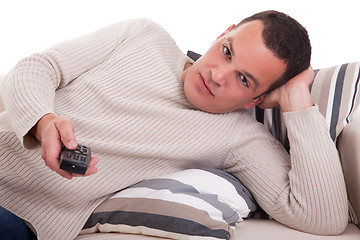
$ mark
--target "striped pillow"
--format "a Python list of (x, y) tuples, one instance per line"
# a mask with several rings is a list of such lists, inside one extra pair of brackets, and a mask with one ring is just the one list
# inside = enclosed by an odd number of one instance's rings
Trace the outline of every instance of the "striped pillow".
[(97, 232), (114, 232), (140, 234), (177, 239), (229, 239), (234, 232), (236, 224), (240, 222), (256, 209), (255, 201), (248, 190), (233, 176), (223, 171), (211, 169), (190, 169), (143, 181), (117, 193), (97, 207), (88, 220), (80, 234), (85, 234)]
[(352, 114), (359, 101), (359, 73), (360, 61), (341, 65), (316, 71), (316, 76), (311, 89), (311, 93), (315, 101), (319, 106), (319, 110), (324, 116), (328, 124), (332, 139), (334, 140), (338, 137), (342, 130), (351, 120)]

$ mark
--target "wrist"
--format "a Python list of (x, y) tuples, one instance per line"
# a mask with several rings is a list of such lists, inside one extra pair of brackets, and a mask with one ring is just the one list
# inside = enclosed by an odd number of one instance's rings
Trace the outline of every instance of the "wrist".
[(305, 89), (295, 89), (294, 91), (290, 91), (285, 94), (285, 96), (283, 96), (279, 102), (280, 107), (281, 107), (283, 112), (289, 112), (301, 110), (314, 106), (314, 101), (308, 89), (309, 88)]
[(51, 121), (55, 118), (56, 118), (56, 115), (52, 113), (49, 113), (40, 118), (40, 119), (34, 127), (30, 130), (30, 134), (34, 137), (38, 139), (41, 143), (42, 134), (43, 132)]

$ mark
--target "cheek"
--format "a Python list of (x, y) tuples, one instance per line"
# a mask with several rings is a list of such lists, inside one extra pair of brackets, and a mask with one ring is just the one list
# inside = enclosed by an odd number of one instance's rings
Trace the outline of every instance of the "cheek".
[(242, 89), (238, 90), (240, 89), (234, 90), (236, 89), (232, 89), (227, 92), (223, 94), (223, 98), (221, 100), (223, 104), (223, 105), (227, 105), (237, 109), (242, 108), (244, 108), (246, 104), (247, 104), (253, 100), (252, 94), (251, 94), (246, 91)]
[(186, 79), (186, 81), (184, 83), (184, 92), (187, 99), (192, 105), (197, 106), (199, 101), (199, 99), (198, 94), (197, 94), (195, 85), (193, 81), (193, 79)]
[(190, 89), (189, 83), (190, 82), (186, 81), (184, 83), (184, 91), (185, 95), (188, 99), (190, 98), (192, 94), (191, 95), (192, 89), (191, 87)]
[(212, 67), (220, 60), (219, 57), (221, 57), (221, 44), (217, 43), (214, 43), (205, 53), (202, 57), (197, 60), (195, 64), (201, 65), (203, 67)]

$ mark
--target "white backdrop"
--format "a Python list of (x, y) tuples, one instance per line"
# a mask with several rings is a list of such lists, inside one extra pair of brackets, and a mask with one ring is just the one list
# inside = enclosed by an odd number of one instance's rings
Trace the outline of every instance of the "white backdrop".
[(360, 60), (360, 45), (359, 38), (360, 34), (358, 21), (360, 13), (358, 0), (303, 0), (299, 1), (291, 0), (180, 0), (72, 0), (1, 0), (0, 5), (0, 74), (6, 73), (22, 58), (32, 53), (41, 51), (61, 41), (76, 37), (115, 22), (128, 19), (142, 17), (149, 18), (159, 23), (168, 30), (183, 51), (193, 50), (203, 54), (220, 33), (233, 23), (237, 23), (242, 19), (256, 12), (271, 9), (282, 11), (294, 17), (308, 29), (313, 48), (312, 62), (313, 68), (329, 67), (333, 65)]

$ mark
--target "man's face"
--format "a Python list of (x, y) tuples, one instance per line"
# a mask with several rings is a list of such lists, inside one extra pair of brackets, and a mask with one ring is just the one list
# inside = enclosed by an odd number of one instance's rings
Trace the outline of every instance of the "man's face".
[(231, 31), (224, 32), (203, 56), (191, 66), (185, 69), (182, 76), (186, 96), (190, 103), (199, 109), (207, 112), (216, 113), (224, 113), (233, 111), (242, 108), (248, 109), (261, 102), (262, 98), (253, 99), (266, 91), (272, 83), (276, 81), (284, 72), (286, 68), (286, 64), (275, 56), (265, 45), (262, 38), (263, 25), (261, 21), (256, 20), (241, 25)]

